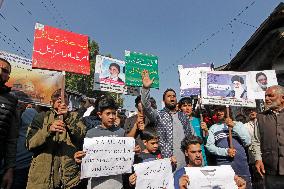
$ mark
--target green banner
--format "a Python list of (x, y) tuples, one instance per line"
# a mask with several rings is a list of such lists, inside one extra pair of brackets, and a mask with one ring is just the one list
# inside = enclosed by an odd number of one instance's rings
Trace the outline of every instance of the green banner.
[(141, 87), (142, 85), (142, 77), (141, 75), (143, 70), (148, 70), (150, 78), (155, 78), (153, 83), (151, 87), (154, 88), (159, 88), (159, 84), (158, 63), (158, 57), (153, 55), (146, 54), (140, 53), (135, 52), (125, 51), (125, 81), (127, 86), (137, 86)]

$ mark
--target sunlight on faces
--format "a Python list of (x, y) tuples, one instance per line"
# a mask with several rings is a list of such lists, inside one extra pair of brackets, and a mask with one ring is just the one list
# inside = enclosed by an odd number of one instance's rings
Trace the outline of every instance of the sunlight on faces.
[(146, 148), (149, 153), (155, 153), (158, 149), (158, 141), (160, 140), (156, 139), (152, 139), (147, 141), (145, 140), (143, 140), (143, 142)]
[(177, 104), (177, 100), (176, 95), (173, 91), (168, 91), (165, 96), (164, 99), (164, 103), (167, 108), (171, 110), (175, 109)]
[(265, 106), (270, 109), (274, 109), (282, 107), (284, 102), (284, 95), (277, 92), (277, 88), (275, 87), (271, 87), (267, 89), (265, 95)]
[(186, 115), (191, 116), (192, 114), (192, 104), (184, 103), (186, 104), (182, 104), (180, 110), (181, 108), (182, 112), (184, 112)]
[(113, 126), (115, 122), (117, 116), (116, 111), (115, 109), (106, 109), (101, 112), (99, 112), (97, 113), (101, 120), (103, 126), (106, 126), (104, 127), (109, 128)]
[(197, 144), (190, 144), (185, 152), (185, 156), (188, 158), (188, 162), (190, 166), (194, 167), (198, 167), (202, 166), (202, 162), (203, 162), (201, 146), (198, 142)]
[[(60, 95), (59, 97), (55, 98), (52, 99), (52, 105), (55, 110), (58, 110), (59, 107), (62, 102)], [(67, 95), (65, 95), (65, 100), (64, 98), (65, 102), (65, 105), (68, 106), (68, 104), (69, 104)]]

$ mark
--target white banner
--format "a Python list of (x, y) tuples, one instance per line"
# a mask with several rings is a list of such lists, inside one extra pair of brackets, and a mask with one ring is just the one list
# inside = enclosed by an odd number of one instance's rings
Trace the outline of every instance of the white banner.
[(84, 140), (83, 151), (86, 151), (86, 156), (82, 159), (81, 170), (81, 178), (100, 177), (102, 176), (117, 175), (125, 173), (132, 173), (132, 167), (134, 159), (134, 152), (135, 142), (134, 138), (130, 137), (94, 137), (92, 138), (85, 138)]
[(185, 167), (186, 174), (189, 176), (190, 183), (188, 188), (193, 189), (212, 189), (216, 188), (229, 189), (236, 189), (238, 188), (234, 180), (235, 173), (231, 166), (229, 165), (223, 165), (219, 166), (215, 166), (195, 167)]
[(135, 189), (144, 189), (148, 188), (155, 189), (159, 189), (163, 188), (170, 189), (174, 189), (174, 186), (172, 168), (171, 163), (169, 158), (165, 159), (157, 160), (141, 163), (133, 165), (135, 172), (137, 176), (136, 185)]
[(248, 107), (256, 107), (255, 99), (249, 99), (247, 96), (248, 90), (253, 90), (247, 87), (248, 79), (248, 72), (242, 72), (220, 71), (211, 71), (207, 72), (202, 72), (201, 83), (201, 94), (202, 104), (221, 105), (239, 106)]
[(180, 95), (183, 97), (188, 97), (192, 95), (200, 95), (200, 86), (201, 72), (206, 71), (211, 71), (211, 65), (209, 64), (206, 63), (202, 64), (190, 66), (188, 65), (178, 65), (179, 74), (180, 78)]

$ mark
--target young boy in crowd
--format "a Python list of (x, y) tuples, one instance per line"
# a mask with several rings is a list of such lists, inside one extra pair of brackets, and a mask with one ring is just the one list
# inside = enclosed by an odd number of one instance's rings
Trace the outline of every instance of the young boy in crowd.
[[(134, 162), (134, 164), (142, 163), (152, 161), (157, 159), (161, 159), (161, 155), (159, 149), (159, 138), (157, 134), (155, 129), (151, 127), (146, 127), (141, 136), (141, 138), (145, 146), (145, 149), (139, 154), (135, 155)], [(136, 183), (137, 176), (134, 172), (129, 178), (129, 185), (133, 187), (134, 187)], [(175, 167), (177, 162), (174, 156), (173, 157), (172, 155), (171, 160), (173, 167)]]
[[(98, 99), (99, 101), (96, 108), (97, 108), (97, 114), (101, 120), (101, 125), (99, 125), (87, 131), (86, 138), (101, 137), (125, 137), (125, 130), (119, 127), (116, 127), (115, 122), (116, 116), (117, 106), (113, 98), (109, 97), (103, 97), (102, 99)], [(108, 176), (93, 178), (89, 178), (87, 188), (90, 189), (119, 189), (123, 188), (122, 174), (119, 175), (116, 175)], [(85, 152), (81, 151), (77, 151), (74, 156), (75, 160), (77, 163), (81, 163), (82, 159), (85, 155)]]

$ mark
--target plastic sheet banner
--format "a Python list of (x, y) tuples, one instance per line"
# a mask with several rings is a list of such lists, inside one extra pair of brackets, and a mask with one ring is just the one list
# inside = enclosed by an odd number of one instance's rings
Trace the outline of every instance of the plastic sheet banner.
[(138, 96), (140, 93), (139, 87), (127, 86), (125, 84), (125, 62), (120, 60), (115, 59), (99, 55), (96, 56), (96, 61), (94, 79), (94, 90), (105, 91), (113, 92), (117, 93), (121, 93), (129, 95)]
[(52, 93), (57, 89), (61, 88), (62, 75), (60, 72), (45, 70), (36, 69), (32, 69), (32, 61), (17, 55), (8, 53), (0, 50), (0, 57), (5, 59), (10, 62), (12, 67), (9, 81), (7, 83), (8, 86), (12, 87), (12, 91), (13, 91), (20, 101), (31, 103), (40, 104), (48, 106), (50, 105), (51, 97)]
[(126, 61), (125, 74), (126, 78), (125, 81), (127, 86), (135, 86), (142, 87), (142, 79), (141, 75), (143, 70), (148, 70), (150, 78), (155, 78), (153, 84), (150, 86), (153, 88), (159, 88), (159, 84), (158, 63), (158, 57), (153, 55), (146, 54), (140, 53), (135, 52), (125, 51), (125, 63)]
[(90, 73), (89, 53), (88, 46), (88, 36), (75, 33), (44, 25), (38, 23), (37, 22), (35, 26), (34, 43), (32, 61), (33, 68), (36, 68), (52, 70), (63, 71), (80, 74), (84, 74), (89, 75)]
[(180, 78), (180, 95), (183, 97), (189, 97), (193, 95), (199, 95), (201, 94), (201, 90), (200, 88), (201, 84), (200, 82), (201, 76), (201, 72), (204, 71), (211, 71), (211, 64), (207, 63), (203, 63), (205, 64), (191, 65), (178, 65), (178, 69)]
[(202, 72), (201, 79), (201, 96), (203, 104), (220, 105), (238, 106), (249, 107), (256, 107), (255, 99), (248, 99), (247, 94), (249, 90), (253, 90), (247, 87), (248, 79), (248, 72), (243, 72), (221, 71), (210, 71), (208, 72)]

